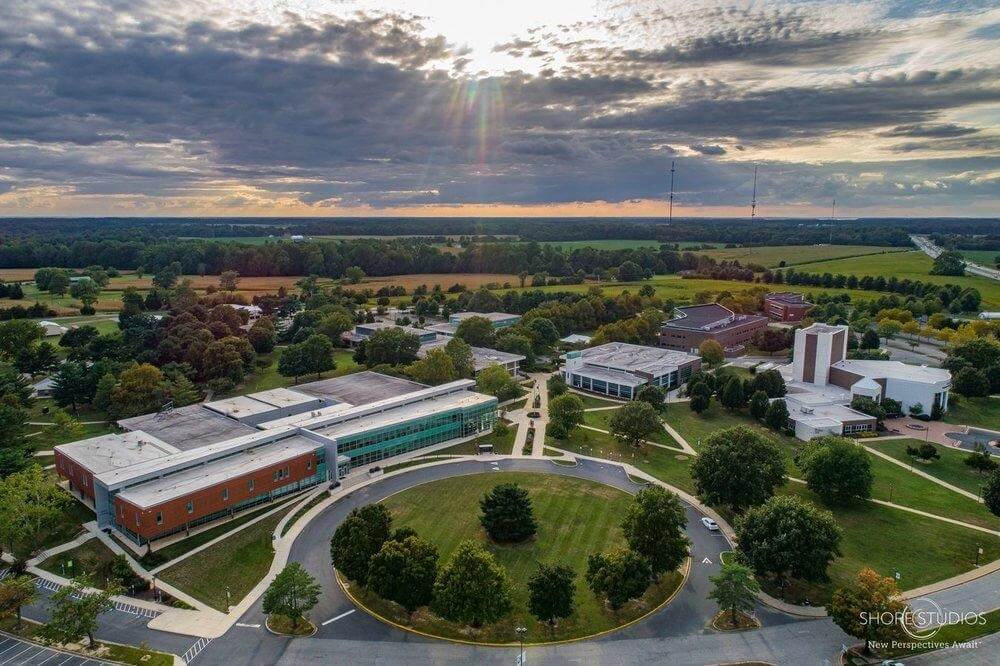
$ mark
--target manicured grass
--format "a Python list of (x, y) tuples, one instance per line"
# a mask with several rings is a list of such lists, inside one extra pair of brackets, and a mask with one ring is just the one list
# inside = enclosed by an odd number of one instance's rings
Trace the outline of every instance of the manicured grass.
[(425, 456), (460, 455), (473, 455), (478, 454), (478, 447), (482, 444), (493, 444), (495, 454), (508, 455), (512, 453), (513, 445), (516, 435), (517, 426), (509, 425), (505, 434), (500, 435), (495, 432), (445, 448), (428, 452)]
[(28, 426), (29, 432), (38, 432), (39, 434), (29, 437), (27, 441), (38, 451), (49, 450), (57, 445), (110, 433), (115, 432), (115, 427), (106, 423), (90, 424), (82, 425), (82, 432), (78, 435), (67, 435), (63, 433), (59, 433), (51, 426)]
[[(249, 376), (243, 386), (232, 393), (241, 395), (283, 387), (290, 387), (294, 385), (294, 378), (282, 376), (278, 371), (278, 363), (282, 347), (278, 347), (265, 358), (270, 362), (265, 368), (257, 368), (255, 372)], [(345, 349), (338, 349), (334, 352), (335, 370), (321, 374), (321, 378), (338, 377), (364, 369), (353, 360), (353, 350)], [(299, 377), (299, 382), (316, 381), (315, 375)]]
[[(884, 576), (891, 576), (897, 570), (901, 573), (900, 586), (905, 591), (960, 574), (974, 567), (977, 546), (985, 550), (979, 562), (988, 562), (1000, 557), (1000, 540), (985, 533), (868, 502), (859, 502), (851, 506), (834, 508), (833, 514), (844, 533), (841, 544), (842, 556), (834, 560), (828, 572), (832, 581), (819, 585), (802, 585), (790, 595), (793, 601), (807, 598), (814, 604), (826, 603), (835, 588), (853, 581), (858, 571), (868, 565)], [(825, 508), (818, 497), (801, 484), (790, 482), (778, 490), (779, 494), (793, 494)]]
[(869, 454), (875, 479), (872, 491), (873, 498), (914, 508), (937, 515), (989, 528), (995, 530), (1000, 529), (1000, 519), (992, 514), (983, 504), (936, 484), (893, 463)]
[(694, 494), (694, 484), (690, 474), (691, 457), (683, 454), (648, 445), (639, 451), (623, 446), (608, 434), (575, 427), (564, 441), (547, 435), (546, 440), (547, 446), (588, 456), (629, 463), (669, 484)]
[[(629, 603), (616, 614), (607, 611), (588, 589), (584, 577), (588, 554), (610, 550), (624, 541), (619, 527), (622, 516), (631, 499), (628, 494), (604, 485), (579, 479), (540, 474), (514, 473), (494, 473), (445, 479), (409, 489), (384, 501), (394, 516), (394, 527), (410, 527), (438, 547), (443, 565), (461, 542), (470, 539), (477, 541), (489, 550), (507, 571), (511, 581), (514, 610), (505, 620), (482, 628), (474, 637), (443, 621), (418, 613), (420, 628), (443, 635), (490, 642), (513, 642), (518, 639), (512, 628), (519, 625), (528, 627), (526, 642), (541, 642), (582, 636), (613, 628), (645, 613), (665, 598), (679, 584), (680, 574), (668, 576), (639, 603)], [(529, 492), (539, 527), (537, 537), (523, 544), (501, 545), (490, 542), (479, 522), (479, 499), (497, 484), (514, 481)], [(551, 632), (531, 616), (527, 609), (527, 582), (540, 562), (557, 563), (571, 567), (576, 573), (576, 612)]]
[[(584, 412), (584, 422), (586, 425), (604, 430), (609, 430), (609, 424), (612, 417), (617, 413), (618, 409)], [(680, 444), (664, 430), (662, 430), (647, 438), (651, 441), (680, 449)]]
[(788, 266), (841, 258), (884, 253), (899, 252), (903, 248), (856, 245), (806, 245), (804, 246), (775, 246), (728, 248), (698, 251), (695, 253), (706, 255), (721, 261), (725, 260), (729, 261), (738, 260), (743, 264), (752, 263), (759, 264), (772, 269), (781, 265)]
[(942, 416), (942, 420), (948, 423), (967, 425), (995, 430), (1000, 430), (1000, 397), (969, 398), (957, 395), (952, 391), (948, 403), (948, 411)]
[(963, 257), (968, 260), (988, 268), (996, 268), (997, 257), (1000, 256), (1000, 250), (959, 250)]
[(396, 464), (385, 467), (383, 472), (387, 473), (397, 471), (415, 466), (443, 460), (450, 460), (450, 456), (440, 456), (431, 455), (423, 457), (419, 457)]
[[(273, 558), (272, 535), (275, 527), (290, 509), (279, 511), (271, 516), (242, 530), (230, 537), (185, 559), (160, 573), (159, 577), (205, 603), (223, 612), (227, 611), (228, 603), (238, 604), (267, 573)], [(227, 586), (232, 594), (227, 602)]]
[(929, 275), (934, 260), (922, 252), (915, 250), (907, 252), (834, 260), (815, 263), (802, 267), (801, 271), (812, 273), (853, 274), (859, 277), (866, 275), (876, 276), (881, 275), (887, 278), (894, 276), (900, 280), (907, 279), (939, 284), (957, 284), (963, 287), (975, 287), (983, 297), (982, 308), (988, 310), (1000, 309), (1000, 282), (977, 276), (953, 276)]
[(970, 452), (939, 445), (935, 445), (941, 458), (929, 463), (924, 463), (907, 455), (906, 446), (918, 446), (924, 442), (918, 439), (884, 440), (864, 440), (864, 444), (905, 463), (915, 469), (935, 477), (945, 482), (978, 495), (989, 476), (980, 474), (963, 462)]
[[(606, 400), (596, 396), (575, 392), (570, 392), (582, 400), (585, 409), (622, 406), (623, 402), (619, 401)], [(550, 395), (550, 401), (552, 398)]]
[(115, 554), (102, 543), (100, 539), (93, 538), (70, 550), (52, 556), (37, 565), (42, 569), (52, 573), (71, 578), (85, 574), (89, 576), (96, 587), (104, 587), (108, 579), (113, 578), (112, 571), (112, 566), (115, 560)]
[(289, 531), (300, 518), (317, 505), (330, 497), (331, 493), (328, 489), (318, 494), (293, 514), (283, 527), (281, 534), (282, 537)]

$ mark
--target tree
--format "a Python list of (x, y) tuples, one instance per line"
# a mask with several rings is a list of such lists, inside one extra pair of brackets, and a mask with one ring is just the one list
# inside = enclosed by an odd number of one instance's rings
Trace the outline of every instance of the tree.
[(736, 411), (744, 404), (744, 397), (742, 385), (742, 381), (736, 377), (732, 377), (726, 382), (720, 395), (720, 401), (725, 407), (731, 411)]
[(60, 367), (58, 372), (52, 377), (53, 381), (52, 395), (56, 403), (63, 407), (70, 406), (75, 414), (79, 405), (88, 402), (92, 398), (93, 384), (87, 369), (82, 362), (66, 361)]
[(445, 619), (477, 627), (499, 620), (512, 609), (510, 586), (506, 571), (491, 554), (473, 541), (467, 540), (459, 544), (450, 561), (441, 569), (434, 587), (432, 610)]
[(880, 341), (878, 333), (874, 328), (867, 328), (863, 333), (859, 347), (862, 349), (878, 349), (880, 345)]
[(760, 586), (753, 577), (750, 568), (736, 562), (723, 562), (719, 574), (710, 577), (713, 587), (708, 597), (713, 599), (718, 603), (721, 610), (730, 614), (730, 622), (732, 626), (737, 626), (737, 613), (749, 614), (754, 610), (757, 594), (760, 590)]
[(167, 384), (167, 390), (170, 400), (175, 407), (181, 407), (193, 404), (200, 400), (201, 394), (194, 384), (184, 374), (179, 373)]
[(568, 387), (562, 375), (557, 373), (552, 375), (547, 379), (546, 384), (548, 395), (551, 400), (563, 394), (568, 392)]
[(460, 338), (470, 345), (476, 347), (491, 347), (494, 341), (494, 332), (492, 324), (490, 320), (484, 317), (478, 316), (473, 316), (465, 319), (460, 322), (457, 327), (454, 336)]
[(262, 610), (269, 615), (281, 615), (291, 619), (293, 632), (298, 628), (299, 621), (318, 603), (321, 588), (310, 574), (297, 562), (289, 562), (277, 575), (265, 591), (262, 600)]
[(736, 523), (736, 533), (740, 551), (746, 562), (758, 576), (771, 576), (783, 581), (788, 576), (811, 582), (827, 581), (827, 569), (831, 561), (840, 554), (841, 531), (831, 513), (795, 496), (774, 496), (759, 506), (750, 508)]
[(289, 345), (282, 349), (277, 368), (279, 374), (286, 377), (292, 377), (297, 382), (299, 377), (308, 373), (307, 363), (302, 344), (295, 344)]
[(58, 345), (69, 349), (73, 352), (78, 352), (84, 348), (95, 338), (100, 334), (97, 328), (91, 325), (83, 325), (78, 327), (69, 329), (66, 333), (61, 336)]
[(906, 448), (907, 455), (917, 458), (926, 462), (938, 459), (940, 459), (940, 455), (935, 445), (929, 442), (925, 442), (916, 447), (914, 447), (907, 445)]
[(223, 291), (230, 292), (236, 291), (240, 277), (238, 271), (228, 270), (221, 273), (219, 280), (219, 289)]
[(368, 572), (369, 589), (384, 598), (399, 603), (411, 614), (419, 607), (430, 604), (433, 597), (434, 586), (438, 572), (438, 552), (435, 546), (414, 535), (394, 534), (392, 539), (384, 543), (378, 553), (372, 558)]
[(270, 317), (261, 317), (252, 325), (247, 334), (247, 340), (256, 352), (260, 354), (265, 354), (273, 351), (277, 342), (277, 333)]
[(326, 335), (335, 345), (342, 346), (343, 342), (342, 335), (353, 328), (354, 324), (354, 320), (352, 316), (346, 312), (334, 312), (322, 318), (316, 326), (316, 332)]
[(24, 469), (29, 465), (34, 449), (29, 445), (26, 432), (28, 416), (26, 409), (11, 395), (0, 400), (0, 478)]
[(496, 486), (480, 500), (481, 514), (479, 518), (481, 524), (494, 541), (502, 543), (513, 543), (525, 541), (537, 533), (537, 522), (534, 517), (532, 503), (527, 491), (514, 483), (504, 483)]
[(767, 426), (779, 432), (783, 430), (787, 427), (789, 415), (786, 404), (784, 400), (779, 399), (771, 402), (768, 407), (765, 417), (765, 422)]
[(707, 383), (703, 382), (698, 382), (693, 387), (689, 384), (688, 391), (690, 397), (689, 408), (697, 414), (701, 414), (709, 408), (711, 401), (711, 389)]
[(863, 447), (851, 440), (840, 436), (824, 436), (812, 439), (801, 449), (797, 457), (797, 462), (810, 489), (822, 498), (825, 503), (833, 505), (845, 505), (856, 499), (866, 499), (870, 497), (874, 479), (869, 456)]
[(610, 434), (623, 444), (633, 447), (640, 447), (647, 438), (663, 430), (663, 426), (655, 409), (646, 402), (632, 401), (615, 411), (608, 424)]
[(719, 342), (713, 339), (707, 339), (699, 345), (698, 352), (704, 362), (711, 366), (721, 364), (725, 358), (724, 350)]
[(961, 276), (965, 274), (965, 267), (964, 262), (960, 253), (953, 251), (944, 251), (935, 258), (929, 274), (934, 275)]
[(64, 270), (55, 270), (48, 281), (47, 290), (51, 295), (61, 296), (66, 294), (71, 284), (70, 278), (68, 272)]
[(348, 283), (353, 284), (358, 284), (367, 276), (364, 270), (358, 266), (350, 266), (345, 271), (344, 276)]
[(333, 357), (334, 349), (333, 345), (329, 338), (320, 334), (313, 334), (301, 343), (304, 366), (307, 372), (316, 374), (318, 380), (323, 372), (336, 369), (336, 363)]
[(456, 380), (458, 376), (453, 360), (444, 349), (437, 348), (429, 350), (423, 358), (419, 359), (407, 367), (406, 371), (409, 376), (419, 383), (435, 386)]
[(619, 266), (617, 270), (617, 279), (621, 282), (631, 282), (639, 280), (644, 277), (644, 273), (641, 267), (633, 261), (626, 261)]
[(71, 284), (69, 291), (70, 295), (81, 302), (85, 308), (92, 308), (93, 305), (99, 298), (101, 291), (100, 285), (91, 279), (83, 279)]
[(752, 416), (759, 421), (765, 417), (769, 404), (769, 400), (767, 394), (762, 390), (756, 390), (751, 397), (749, 405), (749, 410)]
[(501, 402), (515, 398), (521, 395), (521, 390), (516, 380), (510, 375), (508, 371), (498, 364), (493, 364), (480, 371), (476, 377), (476, 391), (495, 396)]
[(362, 344), (364, 348), (364, 362), (368, 368), (384, 364), (393, 365), (407, 365), (415, 361), (420, 345), (419, 337), (409, 333), (398, 327), (380, 329), (366, 339)]
[(570, 617), (575, 609), (574, 595), (575, 591), (574, 579), (576, 574), (571, 568), (561, 565), (547, 565), (542, 563), (528, 581), (529, 600), (528, 604), (529, 610), (538, 620), (547, 624), (553, 629), (559, 619)]
[(559, 330), (551, 319), (544, 317), (536, 317), (529, 322), (528, 328), (536, 342), (535, 346), (537, 351), (541, 352), (549, 350), (559, 340), (560, 336)]
[(984, 372), (978, 368), (970, 367), (962, 367), (955, 376), (953, 384), (955, 391), (964, 396), (969, 397), (984, 397), (990, 395), (990, 384)]
[(967, 465), (973, 469), (983, 474), (991, 472), (997, 469), (998, 465), (982, 443), (976, 443), (974, 450), (962, 461)]
[[(835, 590), (830, 602), (827, 606), (827, 611), (833, 621), (846, 633), (865, 641), (864, 653), (870, 654), (872, 641), (891, 641), (903, 638), (901, 622), (896, 620), (901, 617), (906, 607), (902, 600), (894, 577), (883, 577), (871, 568), (867, 567), (858, 572), (855, 583), (848, 587), (840, 587)], [(884, 617), (893, 619), (887, 622), (877, 620)]]
[(54, 346), (46, 341), (32, 347), (26, 347), (19, 352), (15, 361), (15, 366), (24, 373), (34, 375), (49, 371), (57, 367), (60, 361), (58, 354)]
[(383, 544), (390, 538), (391, 516), (387, 508), (381, 504), (370, 504), (352, 510), (345, 520), (337, 527), (331, 540), (331, 559), (334, 567), (347, 578), (362, 585), (366, 585), (370, 561), (381, 549)]
[(474, 359), (471, 345), (459, 338), (453, 336), (446, 344), (444, 348), (445, 353), (449, 356), (454, 366), (456, 377), (461, 378), (472, 378), (475, 374)]
[(774, 398), (783, 397), (787, 391), (785, 383), (780, 373), (773, 369), (758, 373), (754, 377), (752, 384), (754, 391), (764, 391), (768, 398)]
[(785, 482), (785, 464), (779, 445), (772, 439), (751, 428), (744, 426), (737, 426), (712, 433), (703, 443), (703, 450), (691, 465), (691, 472), (698, 495), (708, 504), (729, 506), (736, 514), (762, 503), (773, 496), (775, 490)]
[(650, 384), (646, 384), (641, 387), (636, 395), (636, 399), (650, 404), (657, 412), (662, 413), (665, 409), (666, 392), (660, 387)]
[(31, 605), (37, 600), (39, 593), (33, 577), (21, 575), (22, 576), (13, 576), (0, 580), (0, 617), (8, 617), (15, 614), (17, 621), (16, 629), (20, 630), (22, 623), (22, 606)]
[(102, 375), (96, 385), (92, 402), (92, 406), (96, 409), (106, 412), (110, 411), (112, 403), (112, 397), (117, 381), (116, 377), (109, 372)]
[(140, 364), (122, 372), (116, 385), (111, 394), (110, 411), (119, 419), (158, 411), (164, 403), (164, 377), (161, 371), (151, 364)]
[(29, 348), (42, 338), (44, 333), (42, 327), (34, 321), (23, 319), (15, 319), (7, 321), (0, 321), (0, 360), (14, 360), (22, 349)]
[(583, 423), (584, 413), (584, 405), (579, 396), (566, 392), (549, 401), (549, 422), (547, 426), (547, 432), (556, 438), (563, 439), (576, 427)]
[(50, 618), (41, 631), (47, 639), (60, 644), (76, 642), (85, 637), (92, 648), (95, 644), (93, 636), (98, 627), (98, 616), (115, 608), (113, 597), (120, 591), (115, 584), (103, 590), (94, 590), (88, 577), (79, 577), (55, 592), (50, 599)]
[(59, 440), (64, 441), (72, 441), (81, 438), (85, 431), (83, 425), (62, 409), (57, 408), (51, 411), (51, 416), (53, 423), (51, 430), (52, 435)]
[(59, 521), (71, 499), (63, 490), (47, 479), (38, 465), (32, 465), (22, 471), (15, 472), (0, 480), (0, 542), (19, 560), (26, 559), (38, 550), (43, 539)]
[(1000, 469), (995, 468), (991, 473), (990, 478), (983, 487), (982, 494), (983, 500), (985, 504), (994, 515), (1000, 516)]
[(652, 572), (649, 564), (640, 554), (628, 549), (620, 548), (607, 553), (591, 554), (588, 559), (588, 566), (585, 578), (591, 590), (598, 598), (604, 597), (612, 609), (616, 611), (630, 599), (641, 597), (648, 588)]
[(687, 522), (685, 511), (676, 495), (658, 486), (650, 486), (639, 491), (627, 508), (622, 523), (623, 535), (630, 548), (646, 560), (653, 576), (657, 577), (680, 566), (687, 556), (690, 543), (684, 532)]
[(164, 289), (170, 289), (174, 287), (183, 272), (182, 266), (179, 262), (175, 261), (163, 267), (155, 273), (152, 279), (153, 285)]

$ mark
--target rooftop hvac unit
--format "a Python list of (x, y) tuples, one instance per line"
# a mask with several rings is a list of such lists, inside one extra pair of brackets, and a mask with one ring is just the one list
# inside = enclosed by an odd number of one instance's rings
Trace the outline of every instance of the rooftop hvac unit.
[(806, 414), (813, 414), (815, 410), (811, 407), (804, 406), (800, 408), (801, 413)]

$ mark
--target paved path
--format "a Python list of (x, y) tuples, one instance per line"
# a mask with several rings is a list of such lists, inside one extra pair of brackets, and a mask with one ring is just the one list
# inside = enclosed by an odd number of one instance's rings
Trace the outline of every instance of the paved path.
[(872, 454), (884, 459), (909, 471), (949, 490), (965, 496), (978, 502), (982, 503), (981, 498), (977, 495), (966, 490), (948, 483), (936, 477), (903, 462), (887, 454), (869, 446), (863, 444), (864, 448)]
[(540, 458), (544, 456), (544, 447), (546, 431), (546, 427), (549, 419), (548, 408), (548, 400), (547, 381), (552, 375), (552, 373), (538, 373), (530, 375), (535, 379), (536, 391), (540, 398), (539, 417), (534, 419), (535, 425), (535, 430), (531, 453), (532, 457)]
[(101, 659), (78, 655), (46, 647), (14, 637), (4, 633), (0, 633), (0, 666), (40, 666), (44, 664), (48, 666), (83, 666), (87, 664), (99, 665), (112, 663)]

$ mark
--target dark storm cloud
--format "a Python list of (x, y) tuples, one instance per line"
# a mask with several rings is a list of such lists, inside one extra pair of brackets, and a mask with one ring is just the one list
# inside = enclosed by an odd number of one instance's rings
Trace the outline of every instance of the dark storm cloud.
[[(814, 32), (800, 15), (740, 15), (726, 19), (738, 25), (652, 51), (604, 55), (643, 65), (636, 71), (571, 67), (474, 78), (459, 74), (472, 61), (439, 36), (427, 35), (417, 19), (392, 15), (306, 20), (288, 13), (280, 25), (250, 23), (222, 26), (211, 22), (158, 19), (154, 10), (123, 2), (67, 13), (58, 6), (40, 5), (36, 14), (22, 16), (0, 5), (0, 167), (5, 169), (0, 190), (18, 185), (72, 185), (79, 194), (202, 195), (221, 183), (238, 182), (313, 204), (335, 200), (351, 206), (435, 203), (617, 201), (663, 196), (673, 146), (686, 146), (704, 156), (681, 159), (680, 190), (688, 204), (713, 205), (743, 201), (748, 165), (727, 163), (724, 143), (742, 150), (873, 130), (888, 138), (912, 139), (893, 148), (900, 151), (984, 149), (991, 145), (973, 129), (941, 121), (946, 111), (998, 101), (997, 71), (971, 68), (849, 79), (810, 86), (758, 86), (715, 79), (673, 79), (672, 64), (736, 60), (751, 62), (845, 62), (866, 45), (894, 39), (877, 31)], [(805, 196), (826, 196), (823, 183), (834, 177), (832, 167), (774, 164), (770, 170), (784, 180), (769, 187), (775, 200), (798, 201)], [(550, 50), (549, 41), (537, 33), (495, 47), (503, 53)], [(914, 160), (913, 165), (890, 165), (906, 183), (917, 182), (917, 170), (936, 171), (928, 162)], [(568, 48), (573, 54), (596, 53), (593, 41), (580, 40)], [(843, 167), (848, 182), (872, 165)], [(969, 163), (960, 170), (982, 172), (984, 167)], [(135, 23), (113, 20), (128, 11)], [(857, 196), (875, 191), (867, 184)]]

